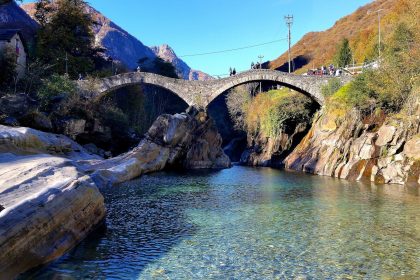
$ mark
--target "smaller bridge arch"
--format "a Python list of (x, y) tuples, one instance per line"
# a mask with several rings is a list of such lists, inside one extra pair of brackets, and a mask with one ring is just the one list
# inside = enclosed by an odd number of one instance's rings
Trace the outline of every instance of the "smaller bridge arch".
[[(245, 83), (267, 81), (274, 82), (285, 86), (300, 92), (315, 100), (320, 106), (324, 105), (324, 98), (322, 94), (322, 86), (326, 84), (333, 77), (325, 76), (307, 76), (290, 74), (274, 70), (267, 70), (263, 69), (246, 71), (227, 78), (204, 81), (192, 81), (170, 78), (151, 73), (139, 72), (126, 73), (106, 78), (89, 81), (78, 81), (79, 88), (83, 90), (89, 90), (96, 96), (102, 96), (109, 92), (125, 86), (140, 84), (147, 84), (154, 85), (169, 90), (182, 99), (190, 106), (198, 106), (206, 108), (213, 100), (228, 90), (234, 87)], [(349, 82), (353, 77), (340, 77), (342, 84)]]

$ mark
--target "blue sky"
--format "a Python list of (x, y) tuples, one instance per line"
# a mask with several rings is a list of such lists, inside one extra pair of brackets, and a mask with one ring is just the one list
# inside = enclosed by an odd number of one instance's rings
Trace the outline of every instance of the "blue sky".
[[(178, 56), (229, 49), (268, 42), (280, 39), (287, 38), (287, 28), (284, 21), (284, 16), (290, 14), (295, 17), (292, 32), (292, 43), (296, 43), (305, 33), (312, 31), (321, 31), (329, 28), (340, 18), (352, 12), (361, 6), (372, 1), (368, 0), (231, 0), (121, 0), (117, 1), (101, 0), (89, 0), (88, 2), (94, 7), (147, 45), (151, 46), (167, 43), (174, 49)], [(229, 66), (235, 67), (239, 71), (248, 69), (251, 61), (257, 61), (260, 54), (264, 56), (264, 60), (271, 60), (277, 57), (287, 50), (287, 40), (273, 44), (239, 51), (207, 56), (187, 57), (183, 58), (191, 67), (215, 75), (228, 73)]]

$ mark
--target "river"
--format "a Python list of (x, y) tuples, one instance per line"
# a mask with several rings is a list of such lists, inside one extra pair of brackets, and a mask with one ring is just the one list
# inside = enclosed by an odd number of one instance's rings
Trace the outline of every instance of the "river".
[(34, 279), (396, 279), (420, 279), (420, 190), (393, 185), (379, 186), (369, 183), (358, 183), (266, 168), (259, 169), (235, 166), (231, 169), (211, 172), (193, 172), (183, 173), (163, 172), (152, 174), (104, 191), (107, 207), (106, 229), (97, 231), (73, 250), (57, 261), (46, 267), (25, 275)]

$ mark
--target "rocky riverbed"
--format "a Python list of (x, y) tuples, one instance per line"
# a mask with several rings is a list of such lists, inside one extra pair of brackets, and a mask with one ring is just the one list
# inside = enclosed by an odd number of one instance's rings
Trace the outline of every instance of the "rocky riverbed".
[(227, 168), (231, 166), (230, 161), (221, 148), (222, 140), (212, 119), (203, 112), (191, 109), (188, 113), (160, 116), (155, 122), (139, 145), (129, 152), (115, 158), (104, 160), (99, 156), (92, 154), (66, 136), (42, 132), (29, 128), (0, 126), (0, 279), (12, 279), (23, 272), (56, 259), (80, 242), (94, 229), (102, 223), (106, 212), (103, 197), (100, 192), (101, 187), (127, 181), (147, 173), (177, 166), (186, 169), (219, 168)]

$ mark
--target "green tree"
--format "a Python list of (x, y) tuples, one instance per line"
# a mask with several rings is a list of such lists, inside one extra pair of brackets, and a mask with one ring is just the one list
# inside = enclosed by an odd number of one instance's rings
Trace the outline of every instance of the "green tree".
[(45, 0), (38, 0), (36, 7), (36, 16), (42, 25), (38, 33), (37, 48), (36, 47), (37, 56), (44, 62), (53, 64), (53, 71), (60, 74), (65, 74), (67, 69), (70, 77), (77, 78), (79, 74), (89, 73), (94, 70), (94, 58), (97, 54), (98, 50), (93, 47), (94, 43), (94, 36), (91, 29), (93, 22), (89, 15), (85, 11), (86, 3), (82, 0), (57, 0), (54, 5)]
[(178, 73), (177, 75), (176, 70), (172, 63), (164, 61), (164, 60), (158, 57), (157, 57), (151, 61), (150, 60), (150, 59), (146, 57), (138, 60), (138, 63), (141, 67), (143, 72), (149, 72), (153, 73), (172, 78), (179, 78)]
[(339, 67), (344, 67), (350, 64), (351, 64), (352, 58), (352, 52), (350, 47), (349, 40), (346, 38), (344, 38), (340, 44), (338, 48), (338, 50), (335, 56), (334, 61), (335, 65)]

